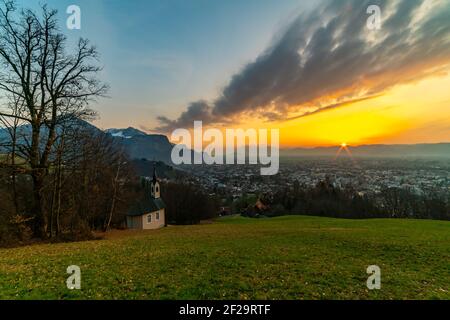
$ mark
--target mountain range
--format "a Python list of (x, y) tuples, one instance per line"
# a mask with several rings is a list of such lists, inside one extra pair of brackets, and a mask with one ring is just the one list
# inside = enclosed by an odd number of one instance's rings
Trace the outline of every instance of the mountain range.
[[(132, 160), (139, 160), (146, 159), (152, 161), (161, 161), (171, 165), (171, 151), (174, 146), (165, 135), (155, 134), (149, 134), (131, 127), (123, 129), (115, 128), (102, 130), (91, 124), (81, 120), (77, 120), (76, 125), (91, 131), (95, 134), (105, 134), (110, 136), (122, 147)], [(450, 143), (437, 143), (435, 144), (393, 145), (374, 145), (348, 146), (352, 156), (359, 157), (409, 157), (416, 158), (429, 157), (450, 158)], [(340, 147), (334, 147), (300, 148), (280, 149), (280, 157), (335, 157)], [(9, 139), (9, 135), (6, 128), (0, 128), (0, 145)], [(22, 136), (29, 136), (31, 129), (30, 125), (25, 125), (18, 128)], [(348, 156), (346, 150), (341, 150), (340, 156), (344, 157)]]
[[(346, 146), (353, 157), (358, 157), (389, 158), (393, 157), (398, 158), (450, 158), (450, 143), (435, 143), (433, 144), (422, 144), (400, 145), (393, 144), (391, 145), (386, 145), (378, 144), (374, 145)], [(334, 147), (301, 148), (282, 149), (279, 155), (286, 157), (335, 157), (339, 151), (340, 146)], [(348, 157), (349, 155), (344, 148), (340, 152), (339, 157)]]
[(162, 161), (169, 164), (171, 163), (171, 151), (173, 146), (165, 135), (152, 134), (148, 134), (134, 128), (130, 127), (125, 129), (108, 129), (103, 132), (110, 135), (114, 138), (113, 139), (123, 146), (130, 158), (135, 159), (146, 159), (156, 161)]

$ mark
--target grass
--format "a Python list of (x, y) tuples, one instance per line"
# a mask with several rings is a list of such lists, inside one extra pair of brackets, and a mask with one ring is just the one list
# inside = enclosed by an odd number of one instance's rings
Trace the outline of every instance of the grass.
[[(450, 223), (438, 221), (398, 220), (344, 220), (312, 217), (291, 216), (271, 219), (222, 218), (212, 224), (192, 226), (174, 226), (159, 230), (142, 232), (117, 231), (103, 240), (74, 243), (37, 245), (12, 249), (0, 249), (0, 298), (5, 299), (234, 299), (450, 299)], [(82, 289), (70, 291), (66, 287), (66, 268), (70, 265), (80, 265), (82, 274)], [(366, 268), (374, 264), (381, 268), (381, 290), (368, 290)]]

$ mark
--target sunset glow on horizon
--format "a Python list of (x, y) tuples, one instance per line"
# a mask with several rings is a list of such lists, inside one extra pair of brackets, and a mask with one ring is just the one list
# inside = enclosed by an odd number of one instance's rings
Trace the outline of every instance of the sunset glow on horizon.
[(349, 145), (376, 144), (405, 144), (450, 142), (450, 85), (450, 75), (446, 76), (427, 79), (420, 82), (397, 87), (379, 98), (328, 111), (285, 123), (280, 123), (282, 140), (281, 144), (287, 146), (322, 146), (339, 145), (344, 141)]
[(292, 120), (271, 123), (262, 121), (252, 121), (245, 118), (245, 125), (236, 124), (235, 127), (280, 129), (280, 145), (287, 148), (292, 147), (343, 146), (344, 142), (347, 146), (354, 146), (370, 144), (409, 144), (450, 142), (450, 89), (450, 75), (427, 78), (421, 81), (396, 87), (382, 95), (376, 98)]
[(160, 124), (155, 130), (161, 132), (170, 132), (175, 128), (191, 126), (194, 120), (203, 120), (205, 125), (228, 128), (280, 129), (280, 146), (291, 147), (340, 146), (344, 143), (353, 146), (371, 144), (410, 144), (450, 142), (450, 24), (444, 24), (438, 31), (436, 27), (438, 22), (446, 20), (450, 2), (425, 1), (418, 3), (403, 0), (385, 5), (385, 20), (378, 30), (372, 30), (366, 26), (366, 17), (361, 11), (365, 4), (358, 1), (339, 2), (334, 1), (313, 11), (308, 19), (301, 15), (297, 17), (270, 47), (232, 76), (230, 80), (214, 99), (192, 101), (176, 118), (161, 116), (157, 118)]

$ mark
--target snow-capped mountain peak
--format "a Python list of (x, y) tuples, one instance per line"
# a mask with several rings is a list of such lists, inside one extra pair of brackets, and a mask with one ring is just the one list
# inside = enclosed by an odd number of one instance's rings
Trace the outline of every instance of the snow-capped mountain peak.
[(104, 131), (114, 137), (121, 137), (119, 138), (129, 139), (138, 136), (143, 136), (147, 135), (147, 134), (137, 129), (130, 127), (125, 129), (121, 129), (111, 128)]

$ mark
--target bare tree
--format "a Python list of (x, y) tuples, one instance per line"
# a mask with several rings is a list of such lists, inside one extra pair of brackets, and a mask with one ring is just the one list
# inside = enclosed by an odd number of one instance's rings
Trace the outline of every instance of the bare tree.
[(24, 113), (16, 114), (10, 109), (0, 106), (0, 115), (6, 118), (11, 118), (28, 123), (30, 127), (29, 141), (21, 146), (33, 183), (33, 201), (34, 235), (43, 238), (47, 237), (47, 216), (44, 211), (42, 194), (46, 176), (48, 175), (51, 158), (58, 135), (58, 127), (68, 119), (93, 117), (94, 113), (87, 105), (94, 99), (105, 94), (108, 88), (96, 78), (101, 68), (97, 66), (98, 54), (95, 47), (91, 46), (88, 40), (80, 39), (72, 55), (66, 52), (66, 38), (58, 29), (55, 10), (49, 10), (44, 4), (39, 14), (27, 9), (18, 10), (13, 0), (1, 0), (0, 5), (0, 98), (13, 97), (24, 105)]
[(6, 160), (4, 165), (8, 167), (11, 174), (12, 194), (16, 216), (19, 214), (19, 206), (17, 196), (17, 185), (16, 180), (19, 169), (16, 163), (17, 153), (17, 141), (19, 137), (18, 130), (19, 127), (22, 122), (18, 117), (22, 114), (23, 108), (24, 108), (23, 101), (16, 96), (11, 96), (9, 100), (9, 108), (11, 112), (14, 117), (10, 117), (0, 116), (0, 123), (5, 129), (8, 133), (8, 139), (4, 142), (2, 146), (6, 150), (7, 154)]

